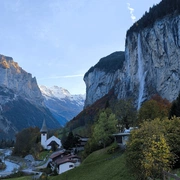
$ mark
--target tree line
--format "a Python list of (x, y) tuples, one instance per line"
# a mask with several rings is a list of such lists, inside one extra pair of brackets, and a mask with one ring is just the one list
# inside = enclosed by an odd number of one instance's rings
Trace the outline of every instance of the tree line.
[(89, 69), (87, 73), (85, 73), (85, 78), (89, 73), (94, 71), (94, 69), (99, 69), (107, 73), (112, 73), (119, 69), (121, 69), (123, 66), (123, 64), (125, 60), (125, 53), (122, 51), (118, 52), (115, 52), (103, 58), (101, 58), (97, 64)]
[(150, 27), (152, 27), (155, 21), (164, 17), (168, 15), (175, 15), (173, 14), (179, 15), (180, 13), (180, 1), (178, 0), (163, 0), (158, 4), (153, 6), (153, 7), (149, 9), (149, 12), (145, 12), (141, 19), (140, 19), (136, 22), (130, 28), (127, 32), (127, 36), (131, 35), (132, 32), (138, 32), (145, 28)]

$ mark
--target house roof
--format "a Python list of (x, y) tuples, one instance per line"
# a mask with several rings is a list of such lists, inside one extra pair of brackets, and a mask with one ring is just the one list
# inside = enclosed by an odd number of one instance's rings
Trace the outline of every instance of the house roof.
[(129, 136), (131, 134), (129, 133), (116, 133), (118, 134), (113, 134), (113, 136)]
[(54, 162), (58, 165), (63, 164), (69, 162), (75, 163), (76, 161), (75, 162), (74, 158), (78, 158), (79, 160), (79, 157), (75, 155), (68, 155), (61, 158), (59, 158)]
[(75, 161), (67, 158), (65, 156), (64, 158), (56, 160), (56, 164), (59, 165), (63, 164), (68, 162), (75, 163)]
[(52, 159), (61, 155), (65, 153), (61, 151), (59, 151), (54, 153), (49, 157)]
[(52, 146), (54, 144), (59, 146), (59, 145), (56, 141), (52, 141), (46, 146)]
[(78, 134), (75, 134), (76, 137), (83, 138), (87, 138), (88, 140), (88, 137), (84, 137)]

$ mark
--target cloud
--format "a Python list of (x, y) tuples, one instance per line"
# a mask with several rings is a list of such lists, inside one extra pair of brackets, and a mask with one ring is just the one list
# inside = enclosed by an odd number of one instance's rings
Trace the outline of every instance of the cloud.
[(134, 23), (136, 19), (136, 18), (133, 13), (134, 11), (134, 10), (130, 5), (130, 3), (127, 3), (127, 7), (130, 12), (132, 22)]
[(85, 75), (83, 74), (79, 74), (75, 75), (71, 75), (59, 76), (55, 76), (43, 78), (39, 78), (39, 80), (52, 79), (58, 79), (67, 78), (71, 78), (82, 77)]

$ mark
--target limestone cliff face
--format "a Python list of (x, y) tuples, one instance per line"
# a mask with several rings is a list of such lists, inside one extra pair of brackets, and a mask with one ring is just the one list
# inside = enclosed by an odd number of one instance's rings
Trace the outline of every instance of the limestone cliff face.
[(84, 77), (84, 80), (86, 84), (86, 95), (85, 106), (91, 105), (92, 104), (97, 100), (104, 96), (105, 95), (115, 86), (118, 79), (118, 78), (120, 79), (123, 74), (118, 70), (114, 73), (107, 73), (98, 69), (96, 69), (92, 72), (88, 74), (90, 75)]
[(14, 62), (12, 58), (0, 55), (0, 139), (14, 139), (16, 133), (20, 131), (24, 128), (33, 127), (37, 127), (41, 128), (44, 118), (49, 129), (52, 129), (60, 127), (60, 125), (56, 119), (52, 115), (50, 111), (45, 106), (43, 97), (38, 86), (35, 78), (32, 78), (32, 75), (23, 70), (16, 62)]
[(162, 19), (155, 22), (152, 28), (148, 28), (144, 29), (138, 33), (133, 33), (128, 36), (126, 40), (126, 58), (125, 67), (127, 67), (127, 71), (126, 73), (129, 80), (129, 85), (132, 92), (136, 92), (136, 97), (138, 109), (145, 99), (149, 98), (152, 94), (157, 93), (164, 98), (168, 99), (169, 101), (173, 101), (177, 97), (180, 90), (180, 41), (180, 16), (167, 16)]
[(120, 81), (124, 76), (122, 72), (121, 73), (122, 69), (125, 58), (124, 57), (124, 52), (117, 52), (110, 54), (110, 55), (103, 58), (93, 67), (85, 74), (84, 79), (84, 80), (86, 84), (86, 94), (85, 107), (94, 103), (95, 101), (99, 99), (105, 95), (113, 88), (117, 85), (118, 81)]
[(154, 94), (158, 94), (164, 98), (168, 99), (169, 101), (173, 101), (177, 97), (180, 90), (180, 16), (175, 16), (169, 15), (160, 20), (157, 20), (151, 28), (147, 28), (143, 29), (138, 32), (133, 32), (128, 34), (126, 38), (125, 53), (125, 60), (121, 69), (117, 69), (114, 73), (107, 73), (100, 69), (95, 69), (84, 78), (86, 85), (86, 93), (87, 93), (85, 106), (90, 105), (98, 99), (105, 95), (112, 87), (114, 87), (114, 91), (118, 98), (126, 98), (130, 97), (134, 98), (135, 103), (137, 108), (140, 108), (142, 102), (150, 97)]
[(32, 75), (23, 70), (16, 62), (14, 62), (12, 58), (1, 55), (0, 56), (0, 85), (1, 87), (5, 87), (14, 91), (15, 94), (29, 100), (30, 101), (37, 104), (42, 104), (43, 102), (43, 98), (39, 88), (37, 85), (36, 78), (32, 78)]

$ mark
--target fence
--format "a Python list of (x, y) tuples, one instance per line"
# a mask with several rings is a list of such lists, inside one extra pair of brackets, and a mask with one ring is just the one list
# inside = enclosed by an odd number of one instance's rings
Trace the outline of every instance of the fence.
[(179, 178), (176, 174), (170, 174), (172, 173), (166, 172), (164, 170), (163, 175), (163, 180), (180, 180), (180, 176)]

